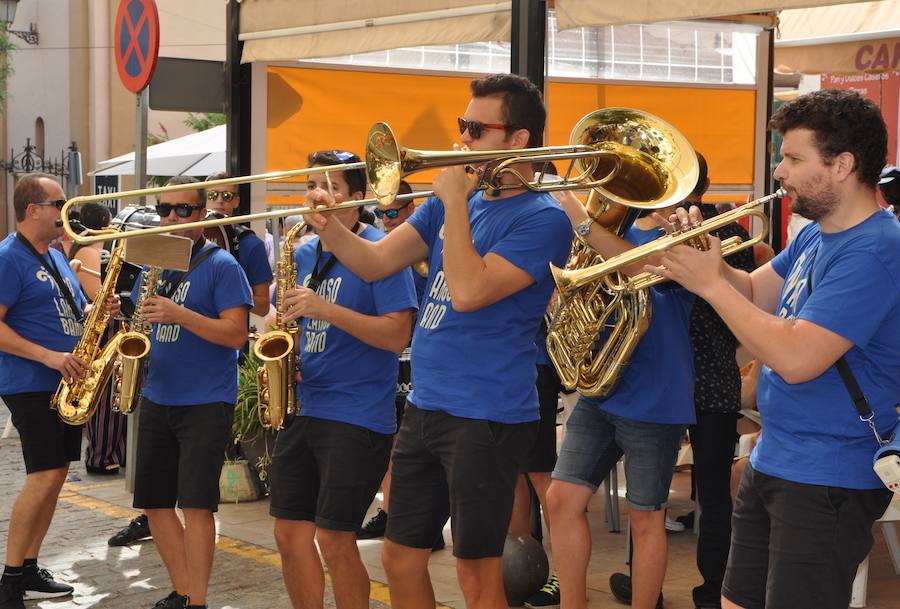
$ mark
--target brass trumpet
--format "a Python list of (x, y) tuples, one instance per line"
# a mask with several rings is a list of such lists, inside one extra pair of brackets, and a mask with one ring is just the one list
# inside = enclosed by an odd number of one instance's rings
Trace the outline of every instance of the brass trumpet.
[[(732, 237), (723, 241), (721, 245), (723, 257), (753, 246), (763, 240), (768, 232), (769, 218), (759, 207), (773, 199), (783, 197), (785, 192), (782, 188), (773, 193), (747, 203), (741, 206), (703, 221), (697, 226), (665, 235), (649, 243), (636, 247), (597, 265), (574, 270), (565, 270), (551, 265), (551, 271), (560, 293), (565, 294), (599, 280), (609, 280), (615, 273), (680, 244), (687, 244), (705, 250), (705, 243), (710, 233), (731, 223), (747, 217), (757, 217), (762, 223), (762, 232), (747, 240), (737, 237)], [(609, 285), (610, 289), (623, 290), (644, 289), (665, 281), (666, 278), (651, 272), (644, 272), (626, 279), (625, 285)]]

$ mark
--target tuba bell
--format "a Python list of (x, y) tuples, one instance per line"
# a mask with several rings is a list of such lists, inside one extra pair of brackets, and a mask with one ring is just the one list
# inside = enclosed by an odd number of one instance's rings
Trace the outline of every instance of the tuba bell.
[[(624, 235), (641, 210), (666, 207), (681, 201), (694, 189), (699, 172), (697, 158), (690, 143), (671, 125), (651, 114), (628, 108), (607, 108), (589, 114), (576, 125), (569, 140), (572, 145), (587, 145), (610, 154), (599, 157), (595, 170), (597, 175), (610, 177), (603, 184), (592, 188), (588, 201), (588, 214), (596, 218), (601, 215), (614, 218), (606, 227), (619, 236)], [(626, 278), (616, 271), (617, 281), (589, 281), (572, 290), (560, 290), (548, 327), (547, 346), (549, 356), (564, 387), (587, 396), (606, 396), (615, 387), (627, 362), (649, 325), (652, 310), (649, 290), (630, 287)], [(603, 257), (576, 237), (564, 272), (573, 273), (603, 263)]]

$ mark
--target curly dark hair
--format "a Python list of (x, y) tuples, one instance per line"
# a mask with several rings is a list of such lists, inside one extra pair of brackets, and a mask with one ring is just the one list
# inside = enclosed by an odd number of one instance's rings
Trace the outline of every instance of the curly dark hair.
[(476, 98), (492, 96), (502, 97), (502, 109), (508, 137), (518, 129), (525, 129), (529, 131), (529, 147), (541, 147), (546, 119), (546, 109), (543, 103), (541, 92), (534, 83), (522, 76), (511, 74), (493, 74), (470, 82), (471, 95)]
[(835, 156), (847, 151), (854, 156), (855, 162), (854, 170), (860, 183), (875, 188), (885, 163), (887, 148), (887, 129), (880, 110), (876, 104), (852, 90), (825, 89), (803, 95), (781, 107), (771, 118), (769, 127), (782, 134), (794, 129), (802, 128), (812, 130), (815, 142), (826, 164), (831, 164)]

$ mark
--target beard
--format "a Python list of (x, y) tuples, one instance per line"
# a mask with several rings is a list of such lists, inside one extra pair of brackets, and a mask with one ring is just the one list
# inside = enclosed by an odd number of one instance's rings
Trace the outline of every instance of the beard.
[(825, 217), (838, 207), (839, 203), (839, 194), (832, 188), (822, 187), (814, 191), (803, 194), (801, 194), (796, 190), (790, 204), (791, 211), (813, 221), (818, 221)]

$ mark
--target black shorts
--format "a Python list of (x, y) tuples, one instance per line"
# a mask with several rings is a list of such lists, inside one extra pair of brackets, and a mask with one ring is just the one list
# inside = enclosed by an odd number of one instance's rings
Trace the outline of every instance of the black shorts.
[(27, 474), (62, 468), (70, 462), (81, 460), (81, 442), (83, 426), (72, 426), (63, 422), (56, 411), (49, 408), (53, 392), (30, 392), (1, 396), (11, 413), (11, 419), (19, 434), (24, 461)]
[(457, 558), (474, 559), (501, 556), (510, 520), (517, 474), (533, 445), (538, 426), (537, 422), (510, 424), (456, 417), (442, 411), (420, 410), (408, 401), (403, 424), (398, 435), (393, 455), (392, 478), (386, 537), (392, 541), (413, 548), (433, 548), (435, 532), (443, 525), (448, 503), (452, 523), (453, 553)]
[(405, 411), (407, 399), (405, 395), (401, 396), (399, 393), (395, 397), (395, 401), (396, 423), (398, 432), (402, 422)]
[(357, 425), (306, 416), (301, 416), (288, 428), (279, 432), (269, 472), (271, 495), (270, 514), (279, 519), (313, 521), (319, 528), (341, 531), (356, 531), (360, 526), (386, 472), (390, 455), (392, 435), (378, 433)]
[(219, 499), (219, 481), (226, 448), (231, 440), (234, 405), (222, 402), (185, 406), (163, 406), (145, 398), (141, 399), (133, 507), (145, 509), (175, 508), (176, 504), (182, 509), (203, 509), (217, 511)]
[(538, 395), (540, 414), (540, 420), (536, 439), (533, 449), (526, 459), (522, 472), (552, 472), (555, 466), (557, 458), (556, 441), (556, 425), (559, 394), (562, 388), (560, 381), (554, 368), (549, 365), (538, 365), (536, 386)]
[(846, 609), (850, 601), (852, 584), (860, 562), (866, 558), (873, 544), (872, 525), (884, 512), (893, 496), (887, 489), (859, 490), (795, 483), (757, 472), (748, 463), (741, 480), (733, 515), (731, 548), (722, 593), (725, 598), (747, 609)]

